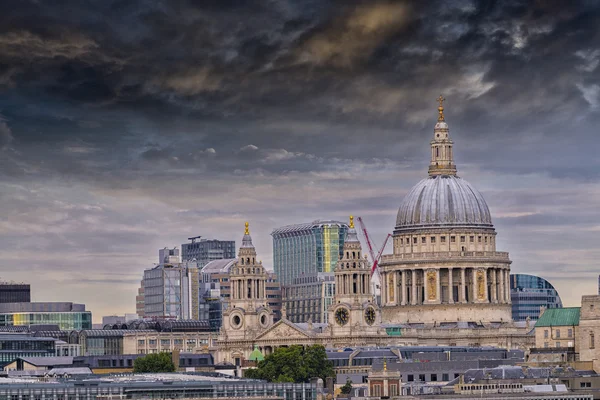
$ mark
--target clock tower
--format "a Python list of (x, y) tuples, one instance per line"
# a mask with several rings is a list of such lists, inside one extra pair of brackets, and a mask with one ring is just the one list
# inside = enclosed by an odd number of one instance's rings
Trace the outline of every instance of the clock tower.
[(245, 222), (245, 234), (244, 234), (236, 263), (231, 267), (230, 274), (231, 293), (228, 307), (223, 313), (223, 319), (222, 332), (230, 339), (250, 339), (272, 326), (274, 314), (267, 303), (266, 289), (267, 273), (261, 262), (256, 260), (256, 251), (250, 235), (248, 222)]
[(353, 216), (350, 216), (350, 222), (343, 248), (343, 255), (337, 264), (335, 270), (335, 291), (334, 302), (329, 309), (329, 323), (333, 336), (345, 336), (377, 334), (381, 323), (380, 311), (375, 301), (371, 285), (371, 265), (366, 257), (362, 253), (362, 248), (355, 229)]

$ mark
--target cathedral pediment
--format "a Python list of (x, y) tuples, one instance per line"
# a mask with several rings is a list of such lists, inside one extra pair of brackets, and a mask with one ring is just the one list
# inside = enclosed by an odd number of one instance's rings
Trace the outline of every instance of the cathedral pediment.
[(311, 337), (311, 335), (301, 329), (294, 324), (286, 320), (281, 320), (255, 338), (255, 340), (267, 340), (290, 339), (306, 339)]

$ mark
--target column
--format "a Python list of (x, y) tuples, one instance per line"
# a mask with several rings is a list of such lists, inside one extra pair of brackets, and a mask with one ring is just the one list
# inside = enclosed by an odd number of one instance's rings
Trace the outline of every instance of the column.
[(505, 270), (501, 269), (499, 271), (500, 286), (501, 300), (500, 298), (501, 303), (506, 303), (505, 293), (504, 286), (505, 286), (504, 271)]
[(466, 269), (465, 267), (461, 267), (461, 278), (459, 294), (459, 301), (462, 303), (466, 303), (465, 293), (466, 289)]
[(510, 303), (510, 272), (509, 270), (505, 270), (506, 276), (506, 302), (509, 303)]
[(412, 278), (411, 303), (412, 305), (416, 305), (417, 303), (417, 287), (416, 282), (417, 278), (417, 274), (415, 269), (413, 269), (412, 272)]
[(497, 285), (496, 268), (492, 269), (491, 278), (491, 291), (492, 289), (491, 295), (491, 299), (492, 303), (496, 303), (498, 302), (497, 297)]
[(437, 285), (436, 289), (437, 293), (437, 302), (441, 303), (442, 299), (441, 286), (441, 271), (442, 270), (438, 269), (436, 271), (436, 281)]
[(406, 295), (406, 273), (409, 271), (404, 270), (402, 271), (401, 272), (401, 288), (402, 292), (401, 299), (401, 305), (405, 306), (407, 302)]
[(398, 305), (398, 297), (399, 299), (398, 292), (398, 281), (397, 283), (398, 277), (398, 272), (394, 270), (393, 275), (394, 294), (394, 298), (389, 300), (395, 305)]
[(383, 272), (380, 273), (381, 299), (381, 305), (384, 306), (386, 305), (387, 283), (386, 276), (387, 275)]
[(453, 268), (448, 268), (448, 285), (449, 293), (448, 300), (449, 304), (454, 304), (453, 291)]
[(472, 268), (472, 279), (471, 296), (472, 300), (473, 298), (473, 303), (478, 301), (477, 290), (477, 285), (476, 268)]

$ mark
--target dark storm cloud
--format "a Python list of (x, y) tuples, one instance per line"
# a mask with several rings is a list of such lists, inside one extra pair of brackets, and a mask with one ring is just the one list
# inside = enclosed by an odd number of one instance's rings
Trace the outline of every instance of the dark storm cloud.
[[(98, 309), (133, 307), (135, 284), (143, 269), (155, 261), (156, 248), (177, 245), (193, 234), (238, 239), (243, 220), (251, 220), (255, 242), (269, 265), (271, 228), (318, 218), (345, 218), (351, 213), (366, 216), (376, 241), (392, 230), (398, 204), (411, 186), (425, 175), (431, 129), (436, 117), (436, 97), (443, 92), (460, 174), (480, 188), (489, 202), (499, 231), (499, 244), (511, 252), (516, 270), (546, 271), (558, 280), (561, 266), (586, 272), (597, 255), (590, 251), (600, 226), (600, 215), (593, 210), (600, 199), (597, 127), (600, 122), (600, 5), (594, 1), (359, 1), (316, 0), (202, 1), (82, 1), (64, 0), (57, 2), (20, 1), (0, 4), (0, 171), (0, 247), (25, 271), (14, 279), (82, 280), (74, 293)], [(89, 294), (114, 285), (113, 273), (127, 270), (123, 291), (108, 304), (95, 303)], [(23, 243), (35, 243), (34, 254)], [(40, 285), (41, 296), (52, 294)]]

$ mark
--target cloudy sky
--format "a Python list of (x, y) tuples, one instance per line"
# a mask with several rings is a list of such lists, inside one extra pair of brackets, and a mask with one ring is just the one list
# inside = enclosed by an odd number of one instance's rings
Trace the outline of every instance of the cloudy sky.
[(481, 190), (490, 207), (498, 234), (498, 249), (510, 251), (514, 271), (541, 275), (554, 283), (567, 305), (577, 305), (581, 294), (596, 294), (600, 247), (600, 131), (600, 3), (595, 0), (414, 1), (294, 0), (156, 0), (52, 1), (1, 2), (0, 21), (0, 279), (31, 282), (34, 301), (73, 301), (86, 303), (97, 321), (103, 315), (134, 311), (136, 290), (143, 271), (157, 261), (158, 248), (177, 246), (193, 235), (241, 241), (244, 221), (249, 221), (257, 251), (267, 267), (272, 265), (271, 230), (276, 227), (319, 219), (346, 219), (349, 214), (362, 215), (377, 243), (393, 229), (397, 207), (411, 186), (426, 175), (432, 130), (436, 120), (436, 96), (443, 93), (459, 174)]

